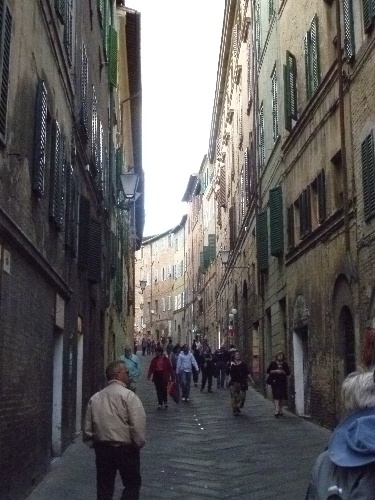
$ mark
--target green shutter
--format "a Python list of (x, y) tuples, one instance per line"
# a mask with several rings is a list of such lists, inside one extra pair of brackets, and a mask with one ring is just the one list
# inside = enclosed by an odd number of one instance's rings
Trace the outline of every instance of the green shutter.
[(344, 29), (345, 36), (344, 41), (345, 53), (347, 61), (351, 61), (354, 57), (355, 53), (354, 26), (353, 15), (353, 5), (352, 0), (343, 0), (343, 7)]
[(104, 0), (97, 0), (98, 14), (100, 26), (103, 28), (104, 9)]
[(371, 29), (374, 17), (374, 9), (375, 5), (373, 0), (362, 0), (363, 15), (364, 29), (365, 32), (369, 32)]
[(73, 31), (73, 11), (72, 0), (66, 0), (66, 20), (64, 30), (64, 43), (69, 62), (72, 63), (72, 51), (73, 45), (72, 47)]
[(117, 44), (117, 32), (111, 25), (109, 28), (109, 80), (112, 86), (117, 86), (117, 49), (118, 51)]
[(4, 26), (0, 25), (2, 28), (1, 38), (2, 42), (1, 49), (1, 78), (0, 101), (0, 136), (4, 143), (6, 142), (6, 122), (8, 98), (9, 82), (10, 47), (11, 39), (11, 33), (12, 17), (7, 6), (6, 10)]
[(44, 193), (44, 181), (46, 157), (46, 146), (47, 124), (47, 93), (45, 85), (43, 81), (39, 81), (37, 88), (36, 106), (35, 113), (34, 144), (33, 184), (32, 188), (35, 194), (39, 197), (43, 197)]
[(306, 94), (307, 100), (310, 100), (312, 94), (311, 91), (311, 79), (310, 58), (310, 51), (311, 51), (310, 47), (311, 45), (310, 32), (309, 30), (304, 38), (304, 47), (305, 65), (306, 87)]
[(256, 233), (257, 237), (257, 249), (258, 265), (258, 269), (261, 273), (268, 270), (268, 236), (267, 215), (267, 211), (264, 211), (257, 214), (257, 229)]
[(204, 270), (206, 271), (208, 268), (210, 264), (210, 251), (209, 246), (204, 246), (204, 253), (203, 251), (204, 257)]
[(364, 206), (364, 216), (366, 221), (375, 214), (375, 173), (374, 150), (373, 134), (369, 134), (363, 142), (361, 147), (362, 157), (363, 190)]
[(209, 233), (208, 238), (209, 257), (210, 262), (214, 261), (216, 257), (216, 235), (214, 234), (210, 234)]
[(283, 221), (283, 214), (282, 191), (281, 186), (275, 188), (270, 190), (269, 196), (270, 218), (270, 251), (271, 255), (278, 257), (282, 255), (283, 253), (284, 240), (283, 239), (284, 232)]
[(65, 0), (55, 0), (55, 9), (58, 16), (61, 22), (64, 23), (65, 21), (65, 9), (66, 7)]
[(101, 261), (102, 257), (101, 238), (101, 225), (99, 221), (92, 218), (90, 228), (90, 238), (89, 261), (88, 280), (93, 283), (99, 283), (101, 280)]
[(87, 269), (89, 264), (89, 252), (90, 230), (90, 202), (88, 198), (81, 196), (79, 206), (79, 231), (78, 254), (78, 263), (79, 267), (83, 269)]

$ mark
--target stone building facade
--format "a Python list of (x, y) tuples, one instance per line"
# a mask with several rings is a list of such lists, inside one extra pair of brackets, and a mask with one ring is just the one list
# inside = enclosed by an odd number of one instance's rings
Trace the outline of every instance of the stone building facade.
[[(139, 53), (133, 37), (118, 39), (118, 10), (124, 9), (124, 2), (92, 2), (32, 0), (25, 2), (6, 0), (0, 3), (1, 124), (0, 129), (0, 296), (0, 498), (24, 498), (48, 470), (53, 458), (62, 454), (81, 429), (82, 416), (89, 397), (104, 384), (104, 363), (117, 356), (108, 344), (114, 337), (109, 331), (108, 312), (111, 308), (121, 317), (121, 309), (113, 303), (118, 261), (129, 264), (123, 244), (115, 260), (112, 251), (111, 230), (119, 212), (116, 206), (119, 185), (116, 170), (117, 131), (132, 142), (132, 159), (122, 169), (133, 167), (142, 176), (141, 157), (139, 153), (139, 102), (132, 104), (132, 132), (127, 123), (119, 130), (117, 85), (119, 76), (126, 79), (130, 90), (140, 84)], [(130, 220), (118, 222), (122, 232), (131, 233), (130, 246), (132, 250), (139, 245), (142, 235), (144, 217), (141, 197)], [(117, 64), (118, 50), (127, 49), (128, 58), (119, 73)], [(129, 281), (134, 271), (129, 271), (128, 277), (121, 282), (121, 304), (129, 290)], [(128, 28), (132, 25), (139, 36), (139, 15), (129, 11)], [(125, 336), (123, 324), (114, 334)]]

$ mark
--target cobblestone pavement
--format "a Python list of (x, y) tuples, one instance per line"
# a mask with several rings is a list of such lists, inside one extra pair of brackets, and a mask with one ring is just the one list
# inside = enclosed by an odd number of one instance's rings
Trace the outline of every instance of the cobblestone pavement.
[[(310, 471), (316, 457), (324, 447), (330, 435), (329, 431), (286, 412), (284, 417), (276, 419), (273, 415), (273, 404), (253, 389), (249, 389), (244, 409), (239, 417), (234, 417), (231, 412), (229, 390), (217, 388), (214, 379), (213, 393), (201, 392), (193, 386), (191, 390), (191, 401), (175, 404), (171, 399), (168, 410), (158, 410), (154, 386), (145, 378), (151, 356), (140, 356), (143, 367), (143, 371), (137, 392), (145, 407), (148, 421), (147, 442), (141, 453), (142, 479), (141, 500), (177, 499), (184, 500), (226, 499), (247, 500), (303, 500), (309, 480)], [(30, 500), (92, 500), (96, 499), (94, 452), (77, 439), (52, 466), (51, 470), (28, 498)], [(117, 477), (115, 500), (121, 496), (121, 482)]]

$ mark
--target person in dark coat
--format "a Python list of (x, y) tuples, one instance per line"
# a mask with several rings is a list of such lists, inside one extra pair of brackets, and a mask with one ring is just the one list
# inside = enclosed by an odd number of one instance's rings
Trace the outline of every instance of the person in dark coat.
[(212, 383), (214, 374), (216, 369), (214, 361), (210, 350), (206, 350), (206, 351), (202, 356), (202, 363), (201, 368), (202, 372), (201, 393), (205, 389), (206, 381), (209, 394), (214, 391), (212, 391)]
[(232, 409), (234, 416), (238, 416), (241, 412), (241, 410), (244, 406), (246, 396), (246, 392), (248, 388), (248, 382), (254, 382), (247, 364), (242, 360), (241, 355), (237, 350), (233, 356), (228, 369), (229, 378), (228, 385), (230, 389), (231, 401)]
[(279, 351), (276, 356), (275, 360), (271, 362), (267, 370), (267, 374), (270, 374), (266, 382), (271, 384), (273, 398), (275, 407), (275, 417), (283, 416), (283, 407), (284, 401), (288, 399), (287, 392), (287, 378), (290, 374), (290, 369), (286, 361), (285, 354), (281, 351)]

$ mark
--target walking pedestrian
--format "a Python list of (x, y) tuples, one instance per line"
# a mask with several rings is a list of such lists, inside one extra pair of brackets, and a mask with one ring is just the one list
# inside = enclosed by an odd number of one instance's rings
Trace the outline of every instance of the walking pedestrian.
[(216, 368), (217, 382), (217, 388), (224, 388), (225, 383), (226, 371), (226, 367), (229, 360), (229, 353), (224, 344), (217, 350), (216, 350), (213, 356)]
[(128, 388), (134, 392), (136, 392), (137, 382), (141, 373), (140, 366), (140, 360), (136, 354), (132, 354), (132, 349), (128, 346), (125, 347), (124, 355), (120, 357), (120, 360), (124, 362), (126, 366), (129, 371), (129, 381)]
[(246, 392), (248, 388), (248, 381), (254, 382), (253, 380), (246, 362), (242, 361), (241, 354), (237, 351), (236, 351), (230, 364), (229, 369), (229, 380), (228, 385), (230, 389), (231, 403), (233, 413), (236, 417), (241, 413), (241, 409), (244, 405), (246, 396)]
[(181, 385), (182, 393), (182, 401), (190, 401), (189, 394), (190, 396), (190, 388), (192, 372), (193, 365), (197, 371), (198, 370), (198, 366), (196, 361), (192, 353), (190, 352), (187, 344), (183, 344), (182, 350), (178, 356), (177, 362), (176, 373)]
[(207, 388), (209, 393), (212, 393), (212, 383), (216, 368), (211, 352), (207, 350), (202, 356), (203, 358), (201, 367), (202, 371), (202, 379), (200, 391), (203, 392), (205, 387), (207, 381)]
[(142, 352), (142, 356), (145, 356), (146, 352), (147, 343), (147, 339), (144, 337), (143, 337), (141, 342)]
[(171, 338), (169, 338), (169, 339), (166, 350), (167, 352), (168, 358), (171, 359), (171, 355), (173, 350), (173, 342)]
[(122, 500), (138, 500), (141, 484), (140, 459), (140, 449), (145, 445), (146, 421), (146, 415), (142, 404), (138, 396), (125, 387), (129, 380), (129, 372), (125, 364), (121, 361), (114, 361), (107, 366), (106, 373), (108, 384), (105, 388), (92, 396), (88, 404), (85, 417), (83, 439), (89, 446), (94, 448), (96, 457), (97, 485), (97, 500), (108, 500), (113, 498), (116, 474), (119, 470), (124, 488), (122, 496)]
[(287, 392), (287, 378), (290, 374), (290, 369), (286, 361), (285, 354), (281, 351), (279, 351), (276, 356), (275, 360), (271, 362), (267, 370), (267, 374), (269, 374), (267, 381), (271, 386), (275, 409), (275, 417), (283, 416), (283, 406), (284, 402), (288, 399)]
[(149, 381), (152, 375), (152, 380), (155, 386), (158, 402), (158, 409), (168, 409), (168, 396), (167, 392), (168, 382), (174, 379), (174, 376), (171, 364), (168, 358), (164, 355), (163, 348), (159, 346), (155, 351), (155, 356), (152, 360), (148, 372), (147, 378)]
[(149, 337), (147, 340), (146, 347), (146, 351), (147, 355), (150, 355), (151, 353), (151, 340)]
[(375, 385), (374, 374), (371, 370), (364, 372), (354, 372), (347, 376), (343, 383), (341, 392), (343, 405), (348, 414), (339, 424), (333, 432), (328, 447), (317, 459), (313, 468), (311, 480), (305, 500), (348, 499), (374, 500), (375, 496)]

